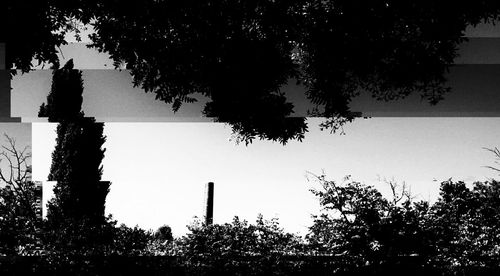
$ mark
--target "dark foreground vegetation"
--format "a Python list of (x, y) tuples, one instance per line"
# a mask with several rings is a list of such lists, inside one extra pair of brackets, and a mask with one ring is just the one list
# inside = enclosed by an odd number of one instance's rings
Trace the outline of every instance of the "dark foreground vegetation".
[(347, 176), (342, 183), (327, 180), (324, 176), (314, 176), (319, 188), (311, 191), (317, 196), (324, 211), (316, 217), (305, 238), (286, 232), (280, 227), (277, 219), (266, 220), (260, 215), (254, 224), (235, 217), (231, 223), (207, 225), (196, 220), (189, 227), (189, 232), (181, 238), (173, 238), (169, 226), (163, 226), (155, 232), (116, 224), (109, 216), (103, 224), (68, 222), (64, 229), (55, 229), (48, 221), (31, 220), (15, 196), (2, 187), (0, 253), (0, 271), (2, 275), (18, 273), (47, 273), (59, 275), (73, 274), (130, 275), (138, 273), (157, 274), (192, 275), (377, 275), (389, 273), (403, 273), (407, 275), (480, 275), (500, 273), (500, 186), (496, 180), (475, 183), (471, 188), (462, 182), (449, 180), (441, 183), (440, 196), (436, 202), (414, 201), (405, 186), (388, 181), (394, 196), (387, 200), (373, 187), (354, 181)]
[(345, 178), (342, 183), (327, 180), (325, 176), (313, 176), (319, 187), (313, 190), (323, 208), (323, 213), (316, 215), (305, 238), (285, 232), (276, 219), (267, 220), (259, 216), (254, 224), (235, 218), (231, 223), (208, 225), (195, 221), (185, 236), (174, 239), (167, 225), (155, 232), (117, 224), (111, 216), (104, 217), (105, 198), (112, 184), (101, 180), (105, 138), (102, 124), (86, 117), (81, 109), (83, 88), (82, 72), (74, 69), (72, 60), (60, 67), (56, 48), (65, 44), (64, 32), (75, 31), (74, 22), (90, 23), (95, 29), (90, 46), (109, 54), (117, 66), (124, 64), (133, 76), (134, 83), (176, 109), (200, 96), (211, 98), (202, 111), (204, 115), (229, 124), (245, 143), (257, 138), (279, 141), (301, 140), (307, 130), (304, 118), (291, 117), (293, 106), (279, 89), (292, 78), (305, 85), (307, 98), (316, 106), (311, 115), (328, 118), (321, 126), (335, 129), (354, 118), (348, 104), (364, 90), (379, 100), (393, 100), (417, 93), (432, 104), (438, 103), (449, 91), (445, 76), (455, 57), (466, 26), (498, 19), (500, 5), (492, 1), (471, 2), (441, 1), (256, 1), (242, 5), (243, 1), (147, 1), (128, 4), (105, 0), (87, 1), (8, 1), (8, 21), (21, 22), (0, 37), (1, 42), (6, 42), (7, 67), (29, 72), (33, 58), (41, 63), (49, 62), (54, 70), (52, 87), (46, 104), (41, 105), (39, 115), (59, 124), (49, 179), (57, 181), (46, 220), (39, 219), (36, 186), (30, 180), (29, 154), (16, 149), (14, 140), (8, 138), (0, 157), (11, 165), (2, 170), (0, 192), (0, 274), (115, 275), (134, 274), (223, 275), (374, 275), (393, 273), (409, 275), (455, 275), (500, 274), (500, 186), (496, 180), (475, 183), (472, 188), (452, 179), (441, 183), (441, 191), (437, 202), (416, 201), (405, 187), (389, 181), (393, 196), (385, 198), (373, 187)]

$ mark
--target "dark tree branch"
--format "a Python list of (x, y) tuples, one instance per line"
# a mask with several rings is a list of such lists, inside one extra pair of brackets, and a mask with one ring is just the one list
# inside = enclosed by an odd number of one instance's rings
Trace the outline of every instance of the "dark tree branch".
[(30, 149), (27, 145), (22, 151), (17, 150), (16, 140), (6, 134), (3, 134), (8, 144), (8, 146), (2, 145), (3, 150), (0, 154), (3, 158), (0, 158), (0, 163), (4, 159), (8, 161), (8, 176), (0, 166), (0, 180), (2, 181), (11, 188), (15, 196), (19, 198), (23, 205), (28, 208), (31, 208), (31, 202), (28, 195), (27, 182), (32, 169), (28, 163), (31, 154), (26, 152)]
[[(500, 151), (496, 146), (494, 149), (488, 148), (482, 148), (493, 153), (495, 156), (497, 160), (495, 161), (494, 162), (494, 163), (499, 165), (500, 167)], [(495, 171), (500, 172), (500, 168), (492, 166), (483, 166), (486, 168), (491, 169)]]
[(348, 219), (346, 211), (344, 207), (346, 201), (340, 195), (339, 187), (335, 183), (334, 181), (329, 181), (325, 179), (325, 174), (319, 175), (319, 176), (311, 172), (307, 172), (307, 174), (313, 176), (317, 182), (321, 183), (324, 193), (311, 188), (311, 191), (316, 195), (325, 194), (329, 194), (333, 190), (333, 196), (338, 198), (334, 203), (333, 201), (323, 202), (324, 208), (328, 209), (327, 204), (333, 204), (333, 209), (337, 209), (347, 224), (352, 224), (350, 220)]
[(379, 181), (383, 182), (388, 185), (391, 191), (392, 199), (392, 203), (393, 203), (395, 207), (399, 202), (400, 204), (401, 200), (405, 199), (410, 202), (412, 202), (415, 197), (412, 195), (411, 191), (411, 187), (408, 186), (406, 182), (403, 181), (401, 185), (396, 182), (394, 178), (393, 177), (390, 181), (386, 178), (382, 179), (379, 176)]

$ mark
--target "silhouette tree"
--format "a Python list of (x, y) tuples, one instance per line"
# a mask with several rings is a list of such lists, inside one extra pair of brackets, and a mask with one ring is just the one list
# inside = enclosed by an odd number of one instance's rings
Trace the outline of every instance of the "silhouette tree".
[(436, 253), (431, 262), (441, 267), (445, 267), (455, 274), (462, 273), (473, 268), (483, 268), (498, 269), (498, 263), (500, 259), (500, 222), (500, 183), (495, 180), (474, 183), (473, 188), (468, 188), (464, 182), (454, 182), (450, 180), (441, 183), (440, 197), (436, 203), (432, 206), (429, 218), (430, 224), (430, 229), (436, 237), (433, 245), (436, 249)]
[(187, 274), (206, 275), (289, 275), (295, 272), (293, 267), (286, 264), (286, 255), (296, 253), (301, 249), (300, 238), (294, 234), (286, 233), (280, 226), (277, 219), (265, 220), (260, 214), (255, 224), (250, 224), (245, 220), (240, 220), (236, 215), (230, 223), (206, 225), (196, 221), (188, 227), (189, 231), (179, 242), (181, 249), (180, 255), (184, 258), (188, 269)]
[(104, 125), (85, 118), (78, 122), (61, 122), (57, 128), (57, 134), (56, 147), (52, 155), (52, 165), (48, 179), (57, 183), (54, 189), (55, 197), (54, 201), (49, 203), (48, 216), (49, 220), (53, 216), (61, 215), (62, 217), (79, 219), (86, 218), (96, 222), (102, 222), (104, 219), (104, 208), (106, 195), (109, 191), (109, 184), (106, 182), (101, 182), (102, 168), (101, 162), (104, 156), (104, 150), (100, 148), (105, 143), (105, 138), (102, 134)]
[(314, 176), (322, 188), (313, 190), (325, 212), (318, 216), (314, 216), (314, 221), (306, 238), (313, 249), (317, 252), (335, 255), (341, 261), (337, 269), (351, 272), (367, 266), (373, 268), (390, 267), (402, 261), (402, 257), (412, 257), (411, 266), (432, 271), (437, 275), (456, 275), (497, 274), (500, 257), (500, 223), (500, 184), (495, 180), (474, 183), (472, 190), (463, 181), (454, 182), (450, 179), (441, 183), (439, 197), (436, 203), (431, 205), (426, 201), (414, 202), (403, 184), (399, 192), (393, 182), (389, 182), (393, 199), (388, 201), (374, 188), (351, 180), (348, 176), (344, 183), (340, 184), (327, 180), (324, 175)]
[(162, 225), (164, 226), (159, 227), (155, 233), (154, 234), (154, 238), (157, 240), (164, 242), (169, 242), (173, 241), (173, 237), (171, 227), (167, 225)]
[(30, 162), (31, 154), (28, 147), (21, 149), (17, 147), (15, 139), (5, 134), (6, 144), (1, 146), (0, 159), (0, 254), (24, 254), (31, 249), (34, 249), (37, 242), (37, 232), (40, 228), (40, 222), (36, 215), (40, 207), (37, 201), (38, 194), (35, 186), (31, 179), (31, 167)]
[(314, 249), (325, 254), (335, 254), (340, 261), (338, 269), (352, 271), (367, 266), (391, 265), (398, 262), (400, 257), (411, 256), (418, 256), (421, 260), (425, 260), (433, 253), (431, 231), (425, 227), (425, 219), (429, 213), (429, 204), (425, 202), (412, 202), (412, 199), (404, 185), (398, 189), (398, 185), (392, 181), (388, 181), (393, 197), (390, 201), (384, 198), (374, 187), (365, 185), (351, 180), (350, 176), (344, 178), (345, 183), (340, 184), (327, 180), (325, 175), (313, 175), (316, 181), (321, 185), (321, 189), (315, 189), (311, 190), (318, 198), (325, 212), (318, 216), (314, 216), (314, 221), (306, 238)]
[(53, 70), (53, 78), (51, 90), (47, 98), (47, 106), (43, 102), (37, 115), (40, 117), (48, 117), (50, 122), (57, 122), (64, 119), (75, 121), (81, 117), (83, 117), (83, 113), (80, 111), (83, 100), (82, 94), (83, 92), (83, 86), (82, 71), (72, 69), (74, 66), (72, 58), (59, 70)]
[(54, 188), (54, 198), (49, 202), (47, 216), (49, 223), (55, 226), (73, 221), (76, 225), (87, 224), (91, 227), (97, 227), (105, 222), (104, 214), (106, 197), (109, 191), (109, 183), (100, 181), (102, 173), (102, 162), (105, 150), (101, 148), (105, 141), (103, 134), (103, 124), (95, 122), (94, 118), (86, 118), (81, 110), (83, 86), (81, 71), (73, 69), (73, 64), (70, 60), (63, 68), (54, 70), (52, 88), (48, 96), (48, 105), (41, 105), (39, 116), (47, 116), (52, 123), (58, 120), (56, 146), (52, 156), (52, 165), (48, 179), (57, 182)]
[(136, 226), (132, 228), (128, 227), (124, 224), (122, 224), (114, 229), (114, 241), (112, 250), (112, 254), (116, 254), (124, 256), (136, 256), (145, 254), (148, 244), (153, 238), (153, 233), (150, 231), (146, 231)]

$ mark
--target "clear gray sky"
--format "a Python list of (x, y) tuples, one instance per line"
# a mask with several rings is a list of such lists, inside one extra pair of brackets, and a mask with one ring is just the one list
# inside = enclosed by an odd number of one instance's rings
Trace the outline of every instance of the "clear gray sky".
[[(107, 137), (103, 179), (113, 182), (107, 199), (106, 212), (113, 214), (117, 220), (131, 226), (137, 225), (147, 229), (155, 229), (163, 224), (169, 224), (177, 236), (183, 234), (194, 216), (202, 216), (204, 184), (210, 181), (215, 182), (215, 192), (214, 219), (216, 223), (229, 222), (234, 214), (254, 222), (259, 212), (268, 217), (277, 216), (287, 231), (305, 233), (312, 222), (310, 215), (319, 213), (319, 205), (308, 189), (318, 187), (314, 182), (307, 182), (306, 171), (320, 174), (324, 170), (330, 179), (339, 181), (348, 173), (356, 180), (376, 186), (384, 193), (388, 192), (386, 185), (377, 180), (384, 177), (409, 184), (418, 199), (432, 200), (436, 198), (440, 182), (449, 178), (469, 182), (482, 181), (495, 176), (495, 172), (481, 166), (494, 164), (494, 156), (482, 148), (500, 146), (500, 118), (376, 118), (367, 120), (360, 120), (346, 127), (346, 135), (342, 136), (321, 131), (313, 127), (303, 142), (292, 142), (285, 146), (267, 141), (257, 141), (247, 147), (227, 140), (231, 135), (230, 127), (214, 123), (106, 123), (105, 132)], [(55, 141), (55, 125), (47, 123), (33, 123), (34, 179), (45, 180), (50, 168), (50, 157)]]

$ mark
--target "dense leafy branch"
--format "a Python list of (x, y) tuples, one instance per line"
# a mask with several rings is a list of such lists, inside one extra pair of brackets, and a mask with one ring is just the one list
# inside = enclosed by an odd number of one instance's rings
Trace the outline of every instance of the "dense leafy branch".
[(400, 99), (416, 93), (432, 104), (439, 102), (450, 90), (446, 83), (446, 74), (456, 58), (458, 45), (466, 40), (463, 36), (466, 27), (483, 21), (491, 22), (499, 18), (500, 5), (494, 1), (464, 2), (451, 1), (343, 0), (318, 0), (206, 1), (182, 0), (164, 1), (150, 0), (138, 2), (110, 0), (41, 1), (25, 0), (15, 2), (9, 1), (9, 17), (26, 12), (22, 5), (33, 2), (28, 10), (29, 20), (9, 32), (8, 61), (24, 69), (29, 68), (32, 57), (58, 65), (55, 48), (64, 43), (63, 35), (70, 30), (75, 30), (75, 21), (91, 25), (95, 31), (91, 36), (91, 46), (110, 55), (116, 67), (125, 65), (132, 75), (135, 85), (155, 94), (158, 100), (171, 104), (175, 112), (184, 103), (193, 103), (202, 96), (209, 99), (202, 113), (216, 121), (229, 123), (240, 140), (248, 143), (256, 138), (273, 140), (285, 143), (292, 139), (301, 140), (307, 131), (306, 119), (293, 117), (294, 106), (280, 89), (292, 79), (304, 85), (307, 97), (315, 107), (312, 114), (328, 118), (320, 127), (335, 130), (342, 130), (342, 126), (358, 117), (357, 113), (350, 110), (350, 104), (355, 97), (366, 93), (379, 100), (388, 101)]

